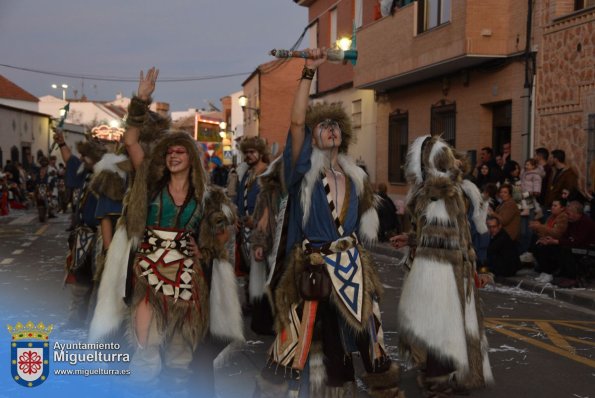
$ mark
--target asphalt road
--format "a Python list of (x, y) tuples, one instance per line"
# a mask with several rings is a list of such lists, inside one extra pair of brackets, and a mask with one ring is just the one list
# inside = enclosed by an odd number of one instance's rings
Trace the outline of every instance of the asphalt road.
[[(500, 286), (481, 291), (490, 351), (490, 358), (496, 383), (492, 388), (472, 392), (471, 396), (484, 398), (501, 397), (595, 397), (595, 313), (542, 296)], [(81, 329), (69, 330), (64, 327), (69, 301), (69, 287), (62, 288), (63, 270), (66, 247), (68, 216), (62, 215), (46, 224), (41, 224), (36, 220), (34, 212), (21, 212), (0, 219), (0, 319), (6, 325), (29, 320), (54, 324), (53, 341), (86, 341), (86, 331)], [(217, 393), (221, 398), (250, 397), (254, 387), (254, 377), (263, 366), (272, 338), (268, 336), (258, 336), (248, 331), (246, 345), (230, 348), (228, 358), (220, 363), (216, 373)], [(397, 348), (398, 343), (396, 309), (404, 275), (394, 259), (380, 255), (375, 255), (386, 293), (381, 304), (386, 343), (392, 356), (399, 361)], [(9, 361), (0, 366), (0, 396), (14, 397), (23, 394), (23, 388), (10, 380)], [(75, 379), (53, 376), (37, 390), (45, 396), (57, 395)], [(420, 397), (415, 382), (415, 371), (409, 369), (407, 363), (401, 362), (404, 370), (401, 385), (409, 398)], [(136, 393), (129, 390), (129, 382), (120, 377), (109, 390), (113, 396), (153, 396), (149, 393)], [(106, 377), (81, 378), (83, 389), (102, 391)], [(5, 360), (10, 334), (0, 332), (1, 362)], [(360, 382), (358, 396), (368, 396)], [(154, 391), (155, 396), (162, 395)]]

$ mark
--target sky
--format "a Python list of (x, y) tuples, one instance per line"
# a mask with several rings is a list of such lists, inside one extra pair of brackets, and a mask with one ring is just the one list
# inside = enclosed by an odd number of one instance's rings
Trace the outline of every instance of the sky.
[[(199, 77), (244, 73), (244, 75), (222, 79), (180, 82), (157, 82), (154, 99), (169, 103), (171, 111), (181, 111), (191, 108), (208, 108), (208, 100), (220, 107), (220, 98), (242, 89), (241, 84), (258, 65), (273, 60), (267, 53), (274, 48), (289, 48), (297, 41), (307, 24), (307, 8), (299, 6), (291, 0), (161, 0), (0, 0), (0, 64), (79, 76), (84, 75), (138, 79), (139, 71), (154, 66), (160, 69), (160, 78)], [(73, 97), (76, 89), (79, 98), (83, 91), (83, 78), (61, 77), (22, 71), (0, 65), (0, 74), (36, 96), (52, 95), (62, 97), (61, 89), (51, 89), (52, 84), (68, 84), (67, 98)], [(138, 87), (138, 82), (112, 82), (84, 79), (84, 94), (91, 100), (113, 100), (119, 91), (129, 97)], [(309, 43), (305, 37), (302, 47)]]

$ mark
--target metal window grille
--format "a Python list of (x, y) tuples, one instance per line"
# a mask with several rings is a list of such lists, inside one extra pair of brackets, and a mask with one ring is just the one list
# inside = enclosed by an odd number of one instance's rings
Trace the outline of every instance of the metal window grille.
[(389, 149), (388, 158), (389, 182), (394, 183), (402, 183), (406, 182), (405, 177), (405, 165), (409, 139), (408, 128), (408, 113), (399, 113), (391, 114), (389, 121)]
[(456, 104), (447, 104), (449, 105), (432, 106), (431, 113), (431, 134), (441, 134), (443, 139), (449, 143), (452, 147), (456, 147)]

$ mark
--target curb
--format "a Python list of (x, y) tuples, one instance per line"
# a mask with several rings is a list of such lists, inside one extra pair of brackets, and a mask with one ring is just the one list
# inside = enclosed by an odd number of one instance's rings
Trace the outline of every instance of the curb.
[(545, 285), (545, 284), (521, 278), (522, 277), (509, 277), (505, 278), (496, 278), (496, 282), (507, 286), (518, 287), (521, 289), (535, 293), (544, 294), (556, 300), (562, 301), (592, 310), (595, 310), (595, 292), (591, 290), (563, 289), (550, 284)]

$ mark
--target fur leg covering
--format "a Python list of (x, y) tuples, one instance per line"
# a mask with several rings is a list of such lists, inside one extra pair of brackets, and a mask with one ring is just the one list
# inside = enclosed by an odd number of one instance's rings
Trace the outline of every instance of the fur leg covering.
[(362, 377), (362, 379), (368, 388), (370, 396), (379, 398), (390, 397), (404, 397), (403, 392), (399, 390), (398, 386), (400, 379), (400, 367), (394, 361), (387, 370), (381, 373), (365, 373)]
[(213, 270), (210, 295), (210, 330), (213, 335), (226, 340), (244, 341), (243, 322), (240, 302), (238, 294), (237, 281), (235, 276), (233, 267), (229, 262), (216, 258), (213, 262)]
[(311, 396), (320, 396), (320, 392), (323, 391), (324, 386), (326, 385), (327, 377), (326, 369), (324, 363), (324, 354), (322, 348), (322, 344), (319, 342), (313, 342), (310, 351), (309, 356), (310, 388)]
[(265, 286), (267, 274), (266, 265), (265, 261), (257, 261), (254, 257), (254, 253), (251, 253), (251, 260), (249, 282), (249, 293), (250, 301), (253, 303), (263, 298), (265, 291)]
[(97, 303), (90, 327), (89, 336), (89, 342), (97, 342), (103, 340), (109, 335), (117, 330), (128, 313), (128, 309), (123, 300), (125, 293), (125, 289), (128, 261), (133, 243), (128, 237), (125, 226), (119, 226), (116, 231), (114, 237), (107, 253), (105, 264), (98, 290)]

